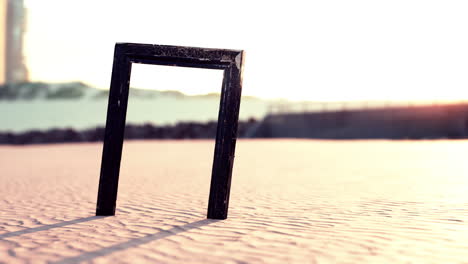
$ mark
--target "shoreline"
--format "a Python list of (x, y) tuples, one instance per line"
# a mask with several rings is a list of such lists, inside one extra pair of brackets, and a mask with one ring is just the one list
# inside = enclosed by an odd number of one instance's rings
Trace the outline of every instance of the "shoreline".
[[(74, 143), (97, 142), (102, 142), (104, 137), (104, 127), (100, 126), (99, 127), (81, 130), (70, 128), (57, 128), (46, 130), (31, 130), (23, 132), (0, 132), (0, 145), (27, 145), (51, 143)], [(124, 140), (135, 139), (143, 140), (148, 139), (215, 139), (217, 126), (217, 121), (211, 121), (207, 122), (180, 122), (174, 125), (161, 125), (161, 126), (150, 124), (137, 125), (131, 124), (126, 124)], [(238, 137), (241, 138), (247, 136), (247, 131), (260, 122), (252, 118), (246, 121), (239, 121), (238, 126)]]

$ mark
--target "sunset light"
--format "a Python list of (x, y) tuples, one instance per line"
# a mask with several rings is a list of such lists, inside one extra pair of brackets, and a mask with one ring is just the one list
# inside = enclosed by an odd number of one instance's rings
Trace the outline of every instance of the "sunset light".
[[(267, 98), (285, 98), (295, 100), (333, 101), (360, 100), (468, 100), (468, 37), (466, 33), (468, 25), (468, 4), (464, 1), (338, 1), (271, 1), (267, 2), (247, 1), (228, 2), (212, 1), (168, 1), (161, 5), (153, 1), (71, 1), (46, 0), (38, 1), (28, 0), (27, 4), (29, 17), (26, 38), (26, 58), (32, 80), (53, 82), (70, 81), (83, 81), (99, 88), (108, 89), (114, 43), (119, 42), (133, 42), (238, 49), (246, 50), (243, 94)], [(188, 94), (219, 92), (220, 82), (219, 77), (200, 71), (184, 70), (176, 85), (165, 74), (172, 74), (163, 69), (137, 67), (131, 82), (139, 88), (166, 90), (178, 90)], [(166, 10), (177, 10), (176, 14)]]
[(0, 263), (165, 263), (169, 264), (270, 263), (348, 263), (353, 264), (468, 263), (468, 161), (468, 0), (234, 0), (0, 0), (0, 14), (5, 18), (0, 25)]

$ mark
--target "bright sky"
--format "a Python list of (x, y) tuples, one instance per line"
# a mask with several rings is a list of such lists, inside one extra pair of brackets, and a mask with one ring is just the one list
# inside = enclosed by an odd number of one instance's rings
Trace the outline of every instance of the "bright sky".
[[(129, 42), (221, 48), (242, 49), (246, 51), (243, 94), (269, 98), (278, 98), (318, 100), (459, 100), (468, 99), (468, 1), (397, 0), (387, 1), (374, 0), (278, 1), (256, 1), (248, 0), (226, 1), (134, 0), (130, 1), (108, 0), (86, 0), (74, 1), (52, 0), (27, 0), (29, 16), (26, 49), (26, 59), (33, 80), (58, 81), (80, 80), (101, 88), (109, 88), (114, 42)], [(136, 87), (164, 90), (179, 90), (185, 93), (194, 94), (220, 91), (222, 77), (220, 71), (137, 65), (133, 68), (131, 84)]]

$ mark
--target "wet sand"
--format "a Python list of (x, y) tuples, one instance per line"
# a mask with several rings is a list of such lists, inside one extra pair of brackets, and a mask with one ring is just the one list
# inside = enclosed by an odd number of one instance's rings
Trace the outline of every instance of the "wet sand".
[(210, 141), (130, 141), (125, 143), (117, 205), (117, 215), (113, 217), (94, 217), (102, 144), (41, 145), (22, 147), (0, 147), (0, 263), (307, 263), (468, 263), (468, 161), (468, 141), (326, 141), (304, 140), (239, 140), (237, 148), (231, 194), (229, 218), (223, 221), (205, 220), (214, 143)]

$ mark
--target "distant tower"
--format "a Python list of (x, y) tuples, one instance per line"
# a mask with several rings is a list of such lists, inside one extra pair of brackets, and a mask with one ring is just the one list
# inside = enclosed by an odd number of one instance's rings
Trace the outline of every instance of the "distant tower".
[(0, 85), (5, 83), (5, 63), (6, 58), (5, 54), (6, 54), (5, 50), (6, 40), (6, 14), (7, 4), (6, 0), (0, 0)]
[(1, 5), (6, 5), (6, 16), (5, 30), (0, 34), (4, 34), (4, 39), (0, 39), (0, 40), (4, 41), (4, 63), (4, 69), (3, 67), (4, 77), (3, 82), (8, 83), (16, 83), (28, 81), (28, 71), (24, 62), (23, 50), (24, 36), (26, 28), (26, 10), (24, 4), (24, 0), (0, 0)]

